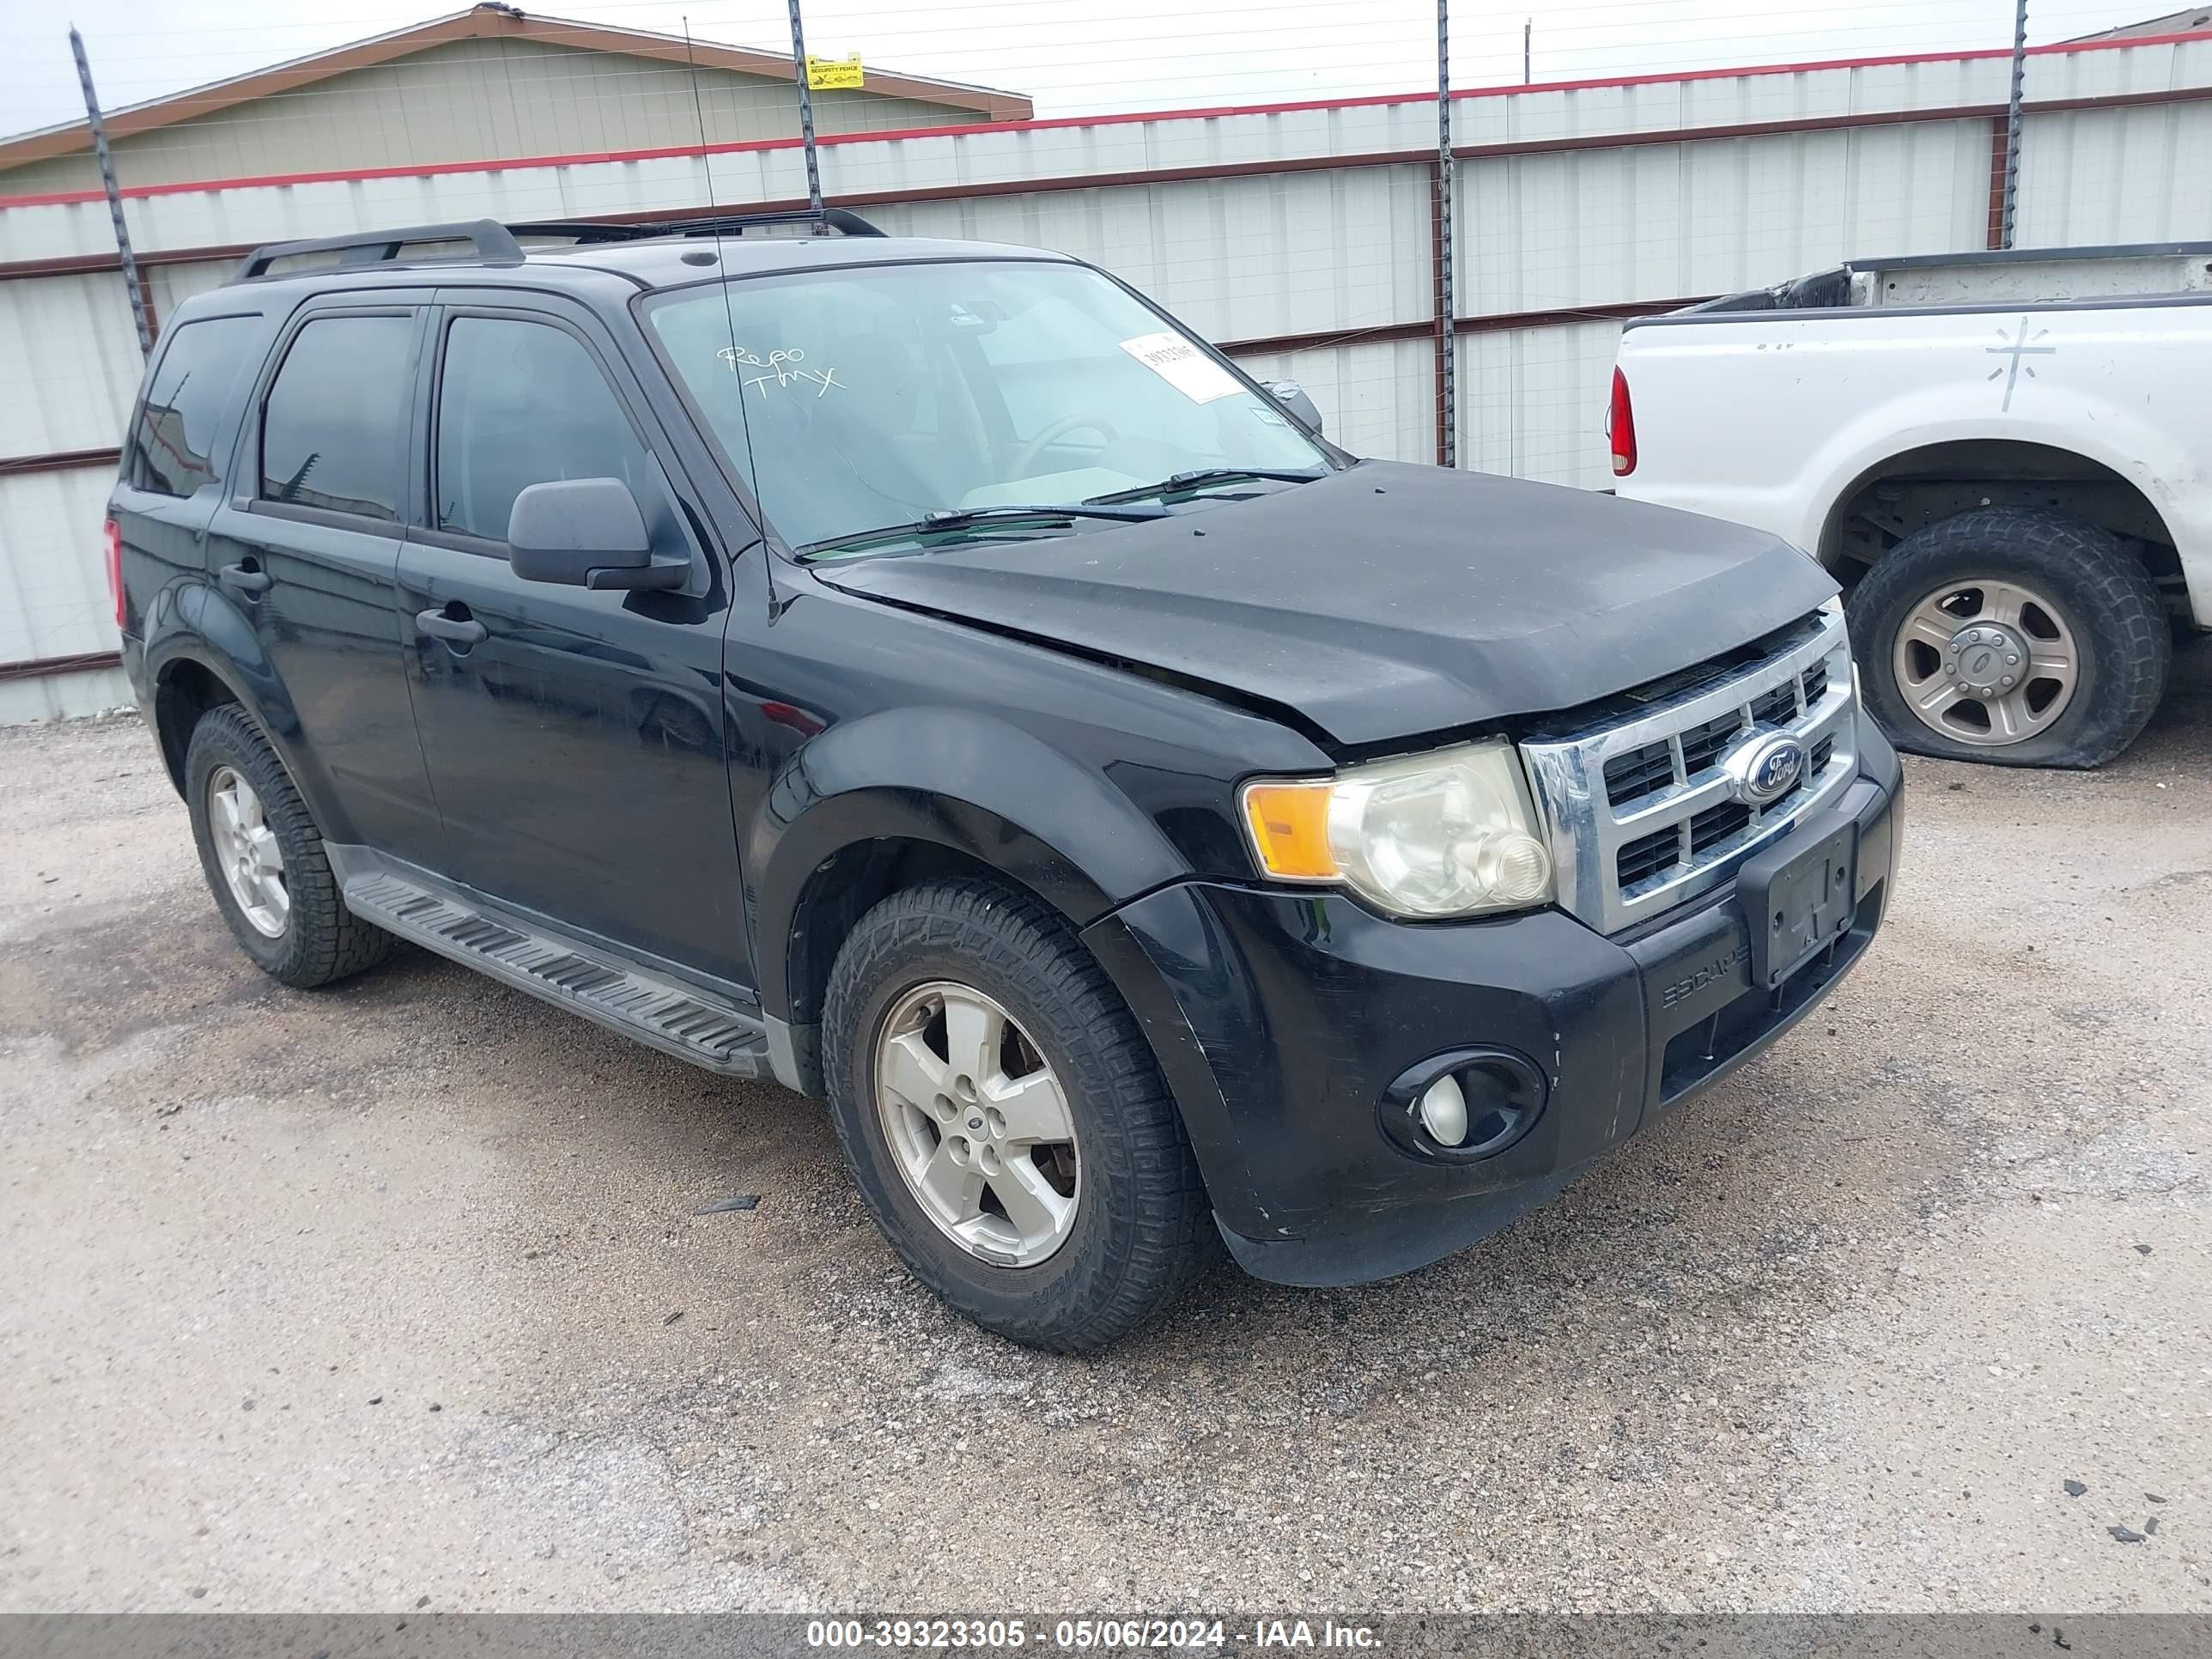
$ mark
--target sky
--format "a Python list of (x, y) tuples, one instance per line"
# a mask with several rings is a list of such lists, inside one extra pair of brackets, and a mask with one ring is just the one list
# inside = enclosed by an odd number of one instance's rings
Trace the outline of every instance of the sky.
[[(860, 52), (871, 65), (1018, 90), (1031, 96), (1041, 117), (1423, 90), (1434, 85), (1437, 22), (1433, 0), (805, 0), (808, 51), (823, 57)], [(1531, 26), (1533, 73), (1538, 82), (1830, 58), (2009, 46), (2013, 0), (1866, 0), (1853, 7), (1803, 7), (1767, 0), (1523, 0), (1512, 5), (1458, 0), (1451, 7), (1452, 82), (1456, 88), (1520, 82), (1524, 21)], [(327, 0), (313, 9), (264, 0), (70, 0), (73, 20), (83, 33), (103, 106), (116, 108), (459, 9), (463, 0)], [(17, 0), (0, 10), (0, 134), (79, 118), (83, 111), (66, 40), (70, 16)], [(546, 15), (680, 33), (726, 44), (788, 51), (788, 24), (783, 0), (558, 0)], [(2061, 40), (2159, 14), (2162, 0), (2031, 0), (2030, 43)]]

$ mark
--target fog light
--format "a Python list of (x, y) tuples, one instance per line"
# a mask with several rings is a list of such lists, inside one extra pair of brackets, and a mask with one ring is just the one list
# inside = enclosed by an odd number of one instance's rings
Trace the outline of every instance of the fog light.
[(1453, 1075), (1447, 1073), (1431, 1085), (1419, 1097), (1416, 1110), (1425, 1133), (1442, 1146), (1455, 1147), (1465, 1143), (1468, 1127), (1468, 1107), (1462, 1087)]
[(1382, 1133), (1403, 1153), (1443, 1164), (1468, 1164), (1495, 1157), (1518, 1144), (1539, 1119), (1548, 1097), (1548, 1081), (1534, 1062), (1516, 1050), (1489, 1044), (1435, 1053), (1407, 1069), (1383, 1091), (1376, 1104)]

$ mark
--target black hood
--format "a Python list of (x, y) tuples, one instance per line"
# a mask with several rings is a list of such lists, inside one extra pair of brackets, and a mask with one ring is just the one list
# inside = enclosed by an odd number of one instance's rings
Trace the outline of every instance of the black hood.
[(1629, 689), (1741, 646), (1808, 612), (1837, 590), (1814, 560), (1769, 534), (1723, 521), (1572, 489), (1416, 465), (1374, 462), (1263, 496), (1048, 540), (962, 545), (932, 553), (816, 566), (820, 578), (846, 591), (992, 627), (1107, 659), (1139, 663), (1293, 710), (1342, 745), (1356, 746), (1566, 708)]

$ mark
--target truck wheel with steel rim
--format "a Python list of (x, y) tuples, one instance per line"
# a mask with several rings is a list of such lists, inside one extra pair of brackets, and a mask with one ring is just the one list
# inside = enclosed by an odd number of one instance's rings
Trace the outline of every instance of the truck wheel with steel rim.
[(1109, 1344), (1168, 1306), (1212, 1257), (1218, 1241), (1181, 1121), (1140, 1030), (1103, 972), (1060, 916), (1033, 897), (979, 878), (959, 878), (909, 889), (878, 903), (853, 929), (833, 968), (824, 1009), (824, 1060), (833, 1116), (864, 1200), (908, 1268), (957, 1310), (986, 1328), (1028, 1346), (1078, 1352)]
[(1859, 584), (1848, 605), (1853, 647), (1868, 703), (1897, 746), (1928, 755), (2020, 765), (2094, 767), (2120, 753), (2147, 724), (2166, 686), (2172, 635), (2157, 587), (2142, 565), (2107, 531), (2046, 512), (1982, 507), (1931, 526), (1901, 542)]
[(311, 988), (367, 969), (388, 953), (392, 937), (356, 916), (344, 907), (313, 818), (271, 747), (240, 705), (226, 703), (207, 712), (194, 730), (185, 761), (186, 799), (203, 867), (218, 908), (243, 949), (267, 974), (295, 988)]

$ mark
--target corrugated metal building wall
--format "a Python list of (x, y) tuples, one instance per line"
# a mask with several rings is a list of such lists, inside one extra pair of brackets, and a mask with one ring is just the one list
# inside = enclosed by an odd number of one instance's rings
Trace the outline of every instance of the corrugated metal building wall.
[[(1990, 242), (2008, 58), (1994, 53), (1468, 93), (1455, 102), (1461, 464), (1580, 486), (1607, 478), (1599, 421), (1620, 319), (1814, 270), (1845, 257), (1980, 248)], [(1439, 428), (1432, 99), (1417, 98), (836, 137), (822, 149), (825, 191), (893, 230), (1046, 245), (1074, 252), (1127, 277), (1261, 373), (1307, 385), (1340, 441), (1364, 453), (1432, 461)], [(96, 527), (139, 365), (101, 202), (95, 198), (0, 206), (0, 662), (74, 658), (112, 648)], [(380, 225), (460, 219), (644, 215), (728, 204), (793, 205), (804, 199), (801, 156), (787, 143), (751, 143), (696, 153), (243, 181), (219, 189), (149, 187), (126, 204), (158, 314), (224, 276), (244, 246)], [(2041, 50), (2030, 58), (2022, 174), (2024, 243), (2212, 236), (2212, 39)], [(118, 686), (99, 678), (0, 684), (0, 718), (114, 700)]]

